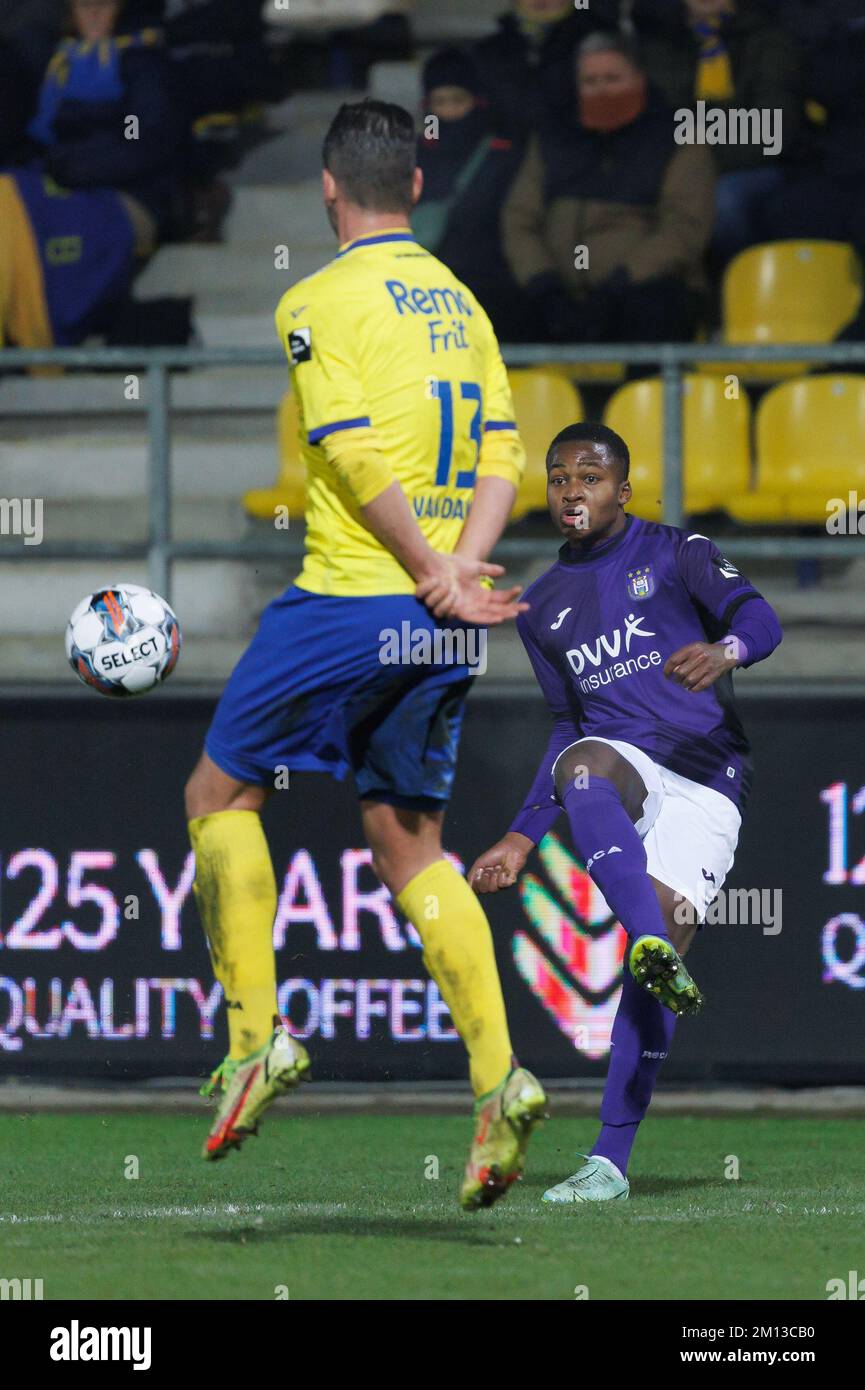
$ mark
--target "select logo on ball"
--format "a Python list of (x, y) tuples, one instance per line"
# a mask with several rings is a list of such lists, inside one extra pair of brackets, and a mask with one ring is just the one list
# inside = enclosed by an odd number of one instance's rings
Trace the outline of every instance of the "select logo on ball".
[(66, 654), (78, 678), (101, 693), (114, 697), (126, 697), (143, 694), (164, 681), (175, 667), (182, 642), (180, 627), (175, 614), (166, 601), (152, 591), (140, 586), (124, 583), (112, 585), (87, 596), (74, 610), (66, 629)]

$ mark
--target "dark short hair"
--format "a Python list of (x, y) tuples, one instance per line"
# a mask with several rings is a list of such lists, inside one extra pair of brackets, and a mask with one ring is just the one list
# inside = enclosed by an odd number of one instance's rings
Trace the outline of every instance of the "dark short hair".
[(362, 208), (374, 211), (408, 213), (412, 210), (412, 189), (416, 158), (416, 137), (414, 121), (408, 111), (398, 105), (371, 100), (341, 105), (326, 135), (323, 148), (323, 162), (349, 200)]
[(546, 465), (549, 470), (554, 452), (559, 445), (569, 443), (592, 443), (606, 447), (621, 467), (623, 481), (629, 479), (630, 453), (627, 445), (620, 435), (605, 425), (585, 422), (578, 422), (566, 427), (558, 433), (549, 446), (546, 457)]

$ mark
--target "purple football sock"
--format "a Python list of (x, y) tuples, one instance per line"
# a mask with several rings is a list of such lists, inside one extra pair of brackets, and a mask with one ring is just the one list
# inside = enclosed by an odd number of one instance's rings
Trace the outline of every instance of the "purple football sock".
[(594, 881), (631, 940), (647, 933), (670, 939), (652, 882), (647, 872), (647, 858), (644, 846), (623, 804), (617, 788), (607, 779), (591, 774), (586, 787), (570, 784), (561, 799), (568, 816), (574, 846)]
[(600, 1113), (602, 1129), (590, 1153), (607, 1157), (625, 1176), (631, 1151), (639, 1125), (649, 1107), (657, 1075), (670, 1048), (676, 1024), (676, 1016), (637, 984), (625, 969), (622, 993), (612, 1029), (610, 1062)]

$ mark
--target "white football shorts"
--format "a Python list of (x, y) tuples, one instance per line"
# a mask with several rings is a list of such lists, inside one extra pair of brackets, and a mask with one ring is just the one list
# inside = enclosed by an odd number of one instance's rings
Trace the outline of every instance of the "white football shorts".
[(609, 744), (636, 769), (647, 789), (642, 816), (634, 825), (646, 848), (648, 874), (680, 894), (696, 908), (699, 922), (703, 921), (709, 906), (721, 888), (733, 864), (741, 821), (740, 813), (732, 801), (721, 793), (667, 769), (656, 763), (642, 750), (627, 742), (591, 735), (592, 741)]

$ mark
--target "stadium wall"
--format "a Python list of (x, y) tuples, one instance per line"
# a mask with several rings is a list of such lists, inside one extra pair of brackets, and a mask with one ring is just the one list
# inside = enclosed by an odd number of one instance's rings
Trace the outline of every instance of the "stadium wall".
[[(192, 867), (182, 814), (182, 788), (209, 719), (213, 701), (161, 693), (141, 702), (111, 704), (84, 693), (82, 699), (0, 699), (0, 744), (5, 781), (0, 804), (0, 1074), (116, 1078), (203, 1073), (224, 1051), (224, 1022), (191, 892)], [(865, 1083), (865, 912), (865, 756), (861, 736), (861, 703), (847, 698), (771, 698), (756, 695), (742, 702), (755, 753), (755, 787), (729, 887), (757, 922), (706, 926), (693, 949), (692, 965), (709, 1000), (701, 1018), (681, 1022), (665, 1076), (678, 1080)], [(297, 1032), (310, 1038), (317, 1077), (367, 1080), (464, 1077), (465, 1059), (434, 986), (426, 980), (418, 942), (372, 873), (351, 788), (299, 773), (273, 798), (265, 816), (282, 894), (275, 927), (282, 1005)], [(522, 1061), (547, 1077), (598, 1077), (604, 1073), (621, 966), (622, 935), (570, 853), (564, 819), (519, 889), (487, 898), (516, 1045)], [(446, 847), (466, 865), (503, 832), (529, 784), (546, 740), (546, 719), (532, 690), (495, 691), (481, 680), (469, 703), (455, 797), (447, 822)]]

